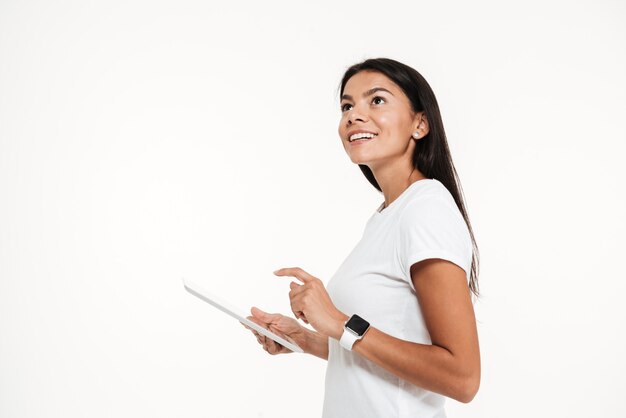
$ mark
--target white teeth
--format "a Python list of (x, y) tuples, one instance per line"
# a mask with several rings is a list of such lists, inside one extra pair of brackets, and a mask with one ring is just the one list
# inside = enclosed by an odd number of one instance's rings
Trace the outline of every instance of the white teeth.
[(358, 133), (356, 134), (352, 134), (354, 135), (350, 136), (349, 141), (351, 142), (358, 139), (365, 138), (372, 138), (377, 135), (369, 133)]

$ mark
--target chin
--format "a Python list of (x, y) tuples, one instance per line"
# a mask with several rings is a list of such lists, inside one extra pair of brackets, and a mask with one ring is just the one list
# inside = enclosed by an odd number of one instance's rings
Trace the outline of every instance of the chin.
[(355, 153), (355, 155), (349, 155), (349, 157), (354, 164), (367, 165), (371, 163), (376, 160), (371, 157), (372, 156)]
[(369, 161), (367, 160), (356, 158), (351, 158), (352, 163), (356, 165), (367, 165)]

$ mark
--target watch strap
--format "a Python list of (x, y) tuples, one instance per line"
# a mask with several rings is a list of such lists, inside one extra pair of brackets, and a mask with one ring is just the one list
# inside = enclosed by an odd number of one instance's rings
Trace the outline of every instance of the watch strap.
[(352, 331), (351, 330), (346, 328), (344, 323), (344, 330), (341, 337), (340, 341), (340, 345), (344, 348), (348, 350), (352, 350), (352, 348), (355, 342), (361, 338), (361, 337), (357, 335)]

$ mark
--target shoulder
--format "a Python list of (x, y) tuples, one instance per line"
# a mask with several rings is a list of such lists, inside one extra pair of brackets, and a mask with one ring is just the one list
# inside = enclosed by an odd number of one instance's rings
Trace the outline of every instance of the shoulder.
[(468, 281), (472, 258), (472, 242), (468, 226), (452, 195), (441, 182), (431, 182), (416, 193), (411, 195), (399, 218), (397, 247), (402, 268), (409, 280), (412, 265), (425, 259), (432, 258), (438, 258), (451, 261), (465, 270)]
[(447, 188), (439, 181), (435, 179), (422, 180), (424, 183), (417, 187), (409, 197), (405, 205), (399, 213), (400, 222), (411, 222), (416, 220), (438, 218), (457, 219), (462, 216), (455, 202), (454, 198)]

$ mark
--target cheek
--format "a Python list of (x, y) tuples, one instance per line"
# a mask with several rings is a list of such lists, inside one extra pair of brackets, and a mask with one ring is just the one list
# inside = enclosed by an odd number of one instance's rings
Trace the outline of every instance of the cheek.
[(380, 114), (377, 118), (377, 123), (379, 128), (385, 132), (394, 133), (397, 129), (399, 121), (397, 116), (392, 113), (386, 113)]
[(387, 112), (378, 116), (377, 121), (379, 125), (382, 130), (393, 135), (394, 137), (403, 135), (405, 131), (410, 130), (410, 122), (404, 118), (396, 112)]

